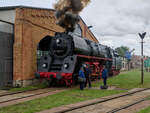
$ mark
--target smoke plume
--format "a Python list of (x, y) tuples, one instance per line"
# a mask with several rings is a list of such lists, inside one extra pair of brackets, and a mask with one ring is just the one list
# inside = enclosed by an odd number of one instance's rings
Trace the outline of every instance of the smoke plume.
[(78, 15), (80, 11), (82, 11), (83, 8), (87, 6), (90, 1), (91, 0), (59, 0), (58, 3), (55, 4), (56, 13), (55, 15), (57, 19), (57, 24), (66, 29), (66, 31), (73, 31), (75, 26), (79, 21), (79, 17)]

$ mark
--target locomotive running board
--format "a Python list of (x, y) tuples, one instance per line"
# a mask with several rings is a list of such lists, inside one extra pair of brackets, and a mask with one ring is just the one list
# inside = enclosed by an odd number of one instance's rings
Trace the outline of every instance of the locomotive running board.
[(79, 55), (76, 56), (89, 59), (97, 60), (101, 60), (108, 61), (112, 61), (112, 59), (108, 58), (103, 58), (92, 56)]

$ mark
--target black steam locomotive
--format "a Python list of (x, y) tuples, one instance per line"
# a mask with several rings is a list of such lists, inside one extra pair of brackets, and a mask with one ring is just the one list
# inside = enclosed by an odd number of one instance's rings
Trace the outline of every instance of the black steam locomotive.
[(94, 79), (101, 78), (101, 74), (103, 66), (104, 64), (109, 71), (110, 76), (119, 74), (121, 67), (121, 60), (118, 54), (111, 48), (100, 44), (82, 37), (81, 37), (70, 32), (71, 33), (56, 33), (54, 37), (50, 36), (47, 36), (41, 40), (38, 46), (38, 50), (43, 52), (42, 53), (42, 54), (38, 60), (38, 64), (36, 76), (38, 76), (42, 78), (47, 78), (51, 84), (59, 84), (64, 83), (68, 86), (72, 85), (77, 79), (78, 74), (79, 70), (83, 63), (85, 63), (89, 65), (92, 71), (92, 73), (91, 78)]

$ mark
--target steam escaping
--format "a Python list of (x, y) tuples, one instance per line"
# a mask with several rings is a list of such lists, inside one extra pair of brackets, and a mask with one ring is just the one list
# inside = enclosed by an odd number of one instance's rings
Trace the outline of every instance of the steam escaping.
[(57, 19), (57, 24), (64, 28), (66, 28), (64, 29), (68, 32), (69, 31), (73, 31), (75, 27), (75, 26), (79, 21), (79, 17), (78, 15), (80, 11), (82, 11), (83, 8), (87, 6), (90, 1), (91, 0), (59, 0), (58, 3), (55, 4), (56, 13), (55, 15)]

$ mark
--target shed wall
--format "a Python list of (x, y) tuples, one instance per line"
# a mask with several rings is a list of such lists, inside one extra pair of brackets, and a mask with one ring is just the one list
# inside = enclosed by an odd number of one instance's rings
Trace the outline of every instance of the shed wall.
[[(15, 29), (14, 51), (14, 81), (15, 79), (14, 85), (20, 84), (21, 85), (31, 84), (26, 81), (34, 79), (34, 74), (37, 70), (37, 53), (36, 55), (37, 49), (37, 45), (40, 41), (43, 38), (48, 35), (54, 36), (55, 32), (62, 32), (65, 30), (55, 24), (56, 22), (55, 16), (54, 15), (54, 11), (52, 10), (32, 9), (28, 8), (17, 8), (16, 10)], [(84, 21), (80, 21), (80, 24), (83, 32), (83, 36), (95, 41), (97, 41), (93, 34), (89, 31), (83, 22)]]
[(0, 11), (0, 20), (1, 20), (12, 23), (14, 24), (15, 22), (15, 17), (16, 13), (15, 10), (4, 10)]

